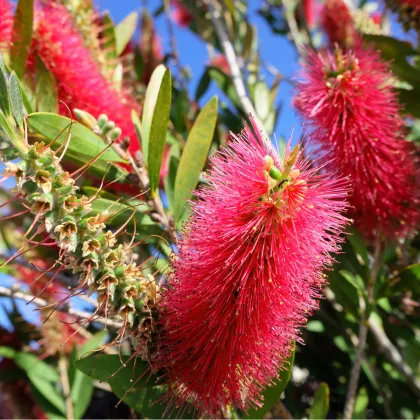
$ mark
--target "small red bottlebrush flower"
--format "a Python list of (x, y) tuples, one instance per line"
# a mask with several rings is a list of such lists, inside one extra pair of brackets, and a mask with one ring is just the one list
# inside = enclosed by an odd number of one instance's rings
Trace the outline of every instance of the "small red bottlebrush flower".
[[(62, 101), (72, 109), (79, 108), (89, 112), (96, 118), (102, 113), (110, 115), (117, 126), (122, 129), (122, 138), (127, 136), (131, 139), (130, 150), (135, 151), (139, 149), (135, 131), (131, 119), (131, 113), (132, 109), (139, 111), (139, 105), (127, 95), (114, 89), (110, 83), (104, 78), (92, 56), (90, 50), (84, 46), (83, 39), (74, 26), (71, 13), (63, 6), (53, 4), (47, 5), (37, 12), (35, 38), (33, 48), (33, 52), (41, 57), (53, 74), (58, 84), (59, 96)], [(67, 108), (62, 104), (61, 113), (67, 113)]]
[(217, 68), (227, 75), (231, 75), (231, 70), (228, 62), (226, 58), (223, 54), (218, 54), (211, 58), (209, 65), (213, 67)]
[(181, 4), (179, 0), (171, 0), (171, 4), (173, 7), (172, 15), (172, 19), (180, 26), (186, 28), (189, 26), (193, 18), (192, 14), (187, 7), (182, 4)]
[(392, 88), (392, 75), (388, 65), (381, 60), (378, 52), (357, 46), (355, 50), (344, 54), (338, 48), (334, 53), (325, 51), (318, 54), (314, 52), (309, 53), (303, 68), (302, 79), (298, 84), (295, 104), (301, 114), (315, 129), (314, 136), (323, 151), (329, 151), (335, 159), (326, 166), (351, 177), (352, 187), (352, 194), (349, 200), (353, 208), (351, 214), (357, 226), (366, 237), (372, 237), (380, 233), (392, 238), (398, 235), (403, 235), (415, 226), (418, 221), (419, 194), (416, 187), (416, 167), (414, 159), (412, 145), (404, 140), (403, 131), (403, 121), (399, 114), (400, 108), (396, 95)]
[(328, 37), (330, 45), (339, 44), (343, 49), (354, 46), (356, 38), (356, 30), (354, 26), (353, 18), (347, 6), (343, 0), (326, 0), (321, 12), (321, 25)]
[(308, 26), (309, 27), (310, 27), (314, 26), (316, 18), (316, 14), (315, 10), (316, 6), (316, 1), (314, 0), (303, 0), (303, 5), (306, 22)]
[(8, 0), (0, 0), (0, 49), (8, 48), (10, 44), (12, 34), (13, 20), (13, 10), (11, 2)]
[[(192, 215), (184, 230), (173, 265), (174, 272), (164, 296), (161, 311), (162, 336), (157, 356), (157, 365), (166, 368), (171, 401), (177, 404), (187, 400), (192, 402), (203, 415), (220, 416), (227, 403), (244, 410), (261, 402), (260, 391), (276, 377), (291, 349), (292, 341), (299, 338), (299, 329), (305, 322), (307, 317), (316, 307), (323, 280), (322, 269), (333, 261), (329, 253), (338, 250), (338, 236), (347, 220), (341, 213), (345, 208), (346, 180), (318, 174), (316, 169), (311, 169), (298, 148), (288, 149), (284, 161), (263, 144), (262, 137), (247, 127), (238, 137), (234, 135), (228, 146), (212, 157), (208, 185), (196, 191), (197, 201), (192, 204)], [(254, 131), (258, 132), (254, 122)]]

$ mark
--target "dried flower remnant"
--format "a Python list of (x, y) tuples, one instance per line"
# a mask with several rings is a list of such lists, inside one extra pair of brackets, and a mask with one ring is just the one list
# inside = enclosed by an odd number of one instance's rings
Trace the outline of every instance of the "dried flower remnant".
[(405, 141), (403, 135), (403, 121), (399, 114), (400, 108), (396, 95), (392, 89), (392, 75), (387, 64), (382, 61), (378, 53), (371, 49), (364, 49), (359, 46), (355, 50), (344, 53), (338, 48), (333, 52), (310, 53), (304, 65), (301, 81), (298, 85), (295, 103), (301, 114), (315, 129), (314, 136), (323, 151), (327, 151), (334, 157), (333, 161), (327, 162), (327, 167), (351, 177), (352, 183), (352, 193), (349, 200), (353, 208), (351, 212), (357, 226), (366, 236), (371, 238), (378, 234), (384, 234), (389, 237), (403, 236), (418, 223), (418, 215), (419, 193), (415, 183), (416, 167), (412, 145)]
[(345, 198), (347, 185), (345, 180), (318, 174), (316, 169), (310, 169), (298, 147), (287, 151), (283, 161), (264, 146), (261, 136), (248, 127), (213, 158), (207, 186), (195, 192), (198, 198), (193, 204), (193, 212), (179, 244), (179, 253), (173, 260), (174, 273), (164, 294), (161, 309), (161, 325), (163, 330), (157, 357), (157, 365), (166, 368), (173, 402), (192, 401), (201, 414), (218, 416), (227, 404), (243, 409), (260, 404), (260, 391), (273, 380), (289, 354), (292, 341), (299, 338), (298, 328), (305, 323), (307, 317), (317, 306), (317, 299), (323, 283), (322, 269), (332, 261), (330, 253), (338, 250), (339, 233), (348, 220), (340, 214), (346, 207)]

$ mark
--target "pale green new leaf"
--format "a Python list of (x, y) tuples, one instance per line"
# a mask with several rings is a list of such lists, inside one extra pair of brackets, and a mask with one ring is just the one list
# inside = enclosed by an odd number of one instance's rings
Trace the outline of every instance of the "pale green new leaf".
[(162, 66), (158, 66), (153, 75), (147, 90), (143, 118), (143, 140), (147, 147), (143, 149), (149, 173), (150, 187), (152, 194), (155, 194), (158, 187), (161, 166), (166, 140), (167, 129), (170, 112), (172, 87), (170, 70)]
[(174, 191), (174, 213), (176, 223), (181, 219), (187, 205), (186, 200), (190, 198), (194, 189), (197, 185), (200, 174), (205, 164), (214, 134), (217, 119), (218, 103), (218, 99), (214, 95), (201, 111), (196, 120), (190, 132), (181, 157), (176, 176)]
[(138, 18), (139, 17), (137, 12), (133, 12), (128, 15), (115, 27), (115, 31), (116, 51), (117, 56), (120, 56), (129, 42), (133, 36), (137, 26)]

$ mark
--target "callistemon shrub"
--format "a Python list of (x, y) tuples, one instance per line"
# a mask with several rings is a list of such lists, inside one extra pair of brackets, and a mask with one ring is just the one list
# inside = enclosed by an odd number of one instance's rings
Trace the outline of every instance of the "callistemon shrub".
[(329, 253), (338, 251), (339, 234), (348, 220), (341, 214), (346, 208), (347, 181), (335, 175), (322, 174), (304, 158), (298, 146), (292, 149), (288, 148), (283, 160), (266, 146), (254, 125), (252, 129), (248, 127), (212, 158), (207, 185), (196, 191), (197, 201), (192, 204), (192, 214), (184, 229), (178, 253), (173, 262), (173, 273), (164, 296), (161, 308), (161, 326), (163, 330), (156, 363), (166, 369), (172, 402), (178, 404), (187, 400), (193, 403), (202, 415), (220, 416), (227, 404), (245, 410), (262, 402), (261, 391), (277, 377), (308, 315), (315, 309), (324, 279), (322, 270), (333, 261)]
[(322, 152), (326, 154), (326, 167), (351, 177), (352, 191), (349, 201), (352, 206), (351, 215), (362, 232), (369, 238), (380, 234), (391, 238), (408, 233), (418, 222), (418, 211), (419, 195), (416, 186), (416, 167), (412, 145), (404, 140), (404, 123), (399, 113), (400, 109), (396, 95), (392, 88), (393, 79), (388, 64), (384, 63), (377, 52), (372, 49), (359, 46), (355, 50), (344, 53), (338, 48), (334, 51), (310, 52), (306, 58), (295, 98), (295, 104), (301, 114), (314, 128), (313, 136), (320, 146)]

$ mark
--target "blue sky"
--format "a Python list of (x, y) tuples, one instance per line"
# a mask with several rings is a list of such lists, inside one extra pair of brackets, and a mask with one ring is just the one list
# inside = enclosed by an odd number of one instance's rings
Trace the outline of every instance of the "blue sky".
[[(249, 0), (249, 12), (251, 23), (258, 27), (258, 35), (260, 43), (260, 51), (262, 59), (269, 62), (274, 66), (286, 77), (291, 77), (298, 68), (297, 55), (293, 46), (287, 38), (274, 35), (262, 17), (255, 13), (262, 0)], [(204, 68), (204, 64), (208, 62), (208, 56), (205, 44), (189, 30), (174, 25), (175, 35), (179, 51), (181, 63), (190, 67), (192, 74), (192, 80), (190, 84), (190, 92), (194, 93)], [(277, 136), (283, 135), (287, 137), (291, 133), (292, 124), (299, 128), (300, 122), (290, 104), (291, 98), (291, 85), (282, 81), (278, 98), (283, 105), (282, 111), (275, 131)], [(133, 10), (140, 10), (140, 0), (95, 0), (99, 10), (109, 10), (116, 24)], [(161, 16), (154, 22), (163, 47), (166, 52), (171, 50), (165, 17)], [(151, 11), (156, 10), (162, 3), (158, 0), (149, 0), (148, 4)], [(215, 89), (202, 98), (204, 102), (213, 94), (219, 92)]]

